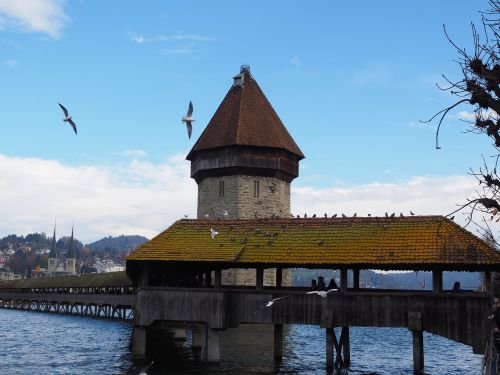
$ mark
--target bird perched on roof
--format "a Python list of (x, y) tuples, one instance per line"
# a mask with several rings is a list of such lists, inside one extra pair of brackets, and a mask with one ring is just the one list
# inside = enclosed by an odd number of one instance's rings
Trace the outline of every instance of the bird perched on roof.
[(314, 215), (311, 217), (316, 218), (316, 214), (312, 214)]
[(186, 124), (188, 134), (188, 138), (190, 138), (192, 133), (192, 122), (196, 121), (192, 118), (193, 108), (192, 102), (190, 100), (188, 110), (185, 116), (182, 117), (182, 122)]
[(333, 216), (332, 214), (332, 218), (336, 218), (337, 216), (336, 212)]
[(411, 210), (410, 212), (411, 216), (415, 216), (415, 215)]
[(76, 125), (72, 119), (72, 116), (70, 116), (68, 111), (62, 104), (58, 103), (63, 112), (65, 117), (63, 120), (65, 122), (69, 123), (72, 127), (75, 133), (76, 134), (77, 134), (77, 130)]
[(226, 218), (229, 214), (227, 210), (225, 210), (223, 214)]
[(389, 217), (388, 212), (387, 214), (387, 210), (385, 213), (385, 217)]
[(372, 214), (370, 213), (366, 214), (369, 216), (367, 217), (371, 217)]
[(405, 216), (401, 213), (403, 212), (400, 212), (400, 217), (404, 217)]
[(305, 293), (308, 294), (315, 294), (323, 298), (326, 298), (328, 294), (329, 293), (334, 291), (338, 291), (340, 289), (336, 288), (331, 289), (326, 291), (312, 291)]
[(211, 234), (211, 238), (214, 239), (215, 239), (215, 238), (219, 233), (215, 230), (212, 228), (210, 230)]
[(327, 213), (325, 213), (324, 216), (326, 219), (328, 217)]
[(357, 217), (357, 213), (355, 212), (353, 216), (353, 218)]
[(305, 218), (307, 218), (307, 214), (305, 212), (304, 217)]
[(389, 216), (392, 218), (395, 216), (395, 212), (394, 212)]
[(342, 212), (342, 217), (344, 218), (348, 217), (343, 213)]

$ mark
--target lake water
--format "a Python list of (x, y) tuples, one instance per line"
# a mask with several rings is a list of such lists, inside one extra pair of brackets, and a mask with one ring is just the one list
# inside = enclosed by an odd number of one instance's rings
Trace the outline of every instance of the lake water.
[[(130, 358), (129, 341), (132, 328), (131, 323), (34, 312), (0, 309), (0, 374), (137, 374), (144, 364), (132, 362)], [(271, 330), (258, 331), (252, 327), (245, 328), (254, 332), (250, 339), (241, 331), (229, 330), (221, 334), (221, 343), (231, 341), (233, 345), (222, 351), (222, 361), (220, 365), (202, 366), (186, 344), (177, 344), (174, 356), (166, 354), (163, 363), (155, 362), (147, 372), (153, 374), (325, 374), (325, 331), (317, 327), (292, 325), (288, 327), (285, 339), (283, 362), (279, 365), (273, 364)], [(411, 334), (407, 329), (365, 328), (352, 327), (350, 331), (351, 341), (351, 367), (347, 374), (412, 374), (412, 343)], [(481, 374), (482, 356), (473, 354), (471, 348), (432, 334), (424, 334), (425, 374)], [(165, 347), (165, 353), (174, 353), (174, 348)]]

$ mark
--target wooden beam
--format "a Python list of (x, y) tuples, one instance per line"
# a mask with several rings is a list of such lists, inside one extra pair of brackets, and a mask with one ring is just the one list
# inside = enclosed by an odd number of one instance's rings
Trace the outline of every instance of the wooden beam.
[(342, 327), (341, 336), (341, 345), (343, 349), (343, 354), (344, 366), (347, 367), (350, 365), (350, 341), (349, 326), (344, 326)]
[(340, 290), (344, 292), (347, 291), (347, 279), (348, 281), (347, 273), (347, 269), (341, 269), (340, 272), (341, 272), (340, 281)]
[(423, 330), (412, 330), (413, 342), (413, 354), (414, 374), (422, 374), (424, 367), (424, 362), (423, 339)]
[(283, 325), (281, 324), (274, 324), (274, 360), (277, 361), (281, 361), (283, 356)]
[(216, 269), (215, 272), (215, 278), (214, 282), (215, 284), (215, 288), (221, 288), (222, 284), (222, 270), (220, 269)]
[(334, 351), (333, 353), (334, 345), (334, 339), (335, 335), (334, 330), (333, 328), (326, 328), (326, 369), (329, 373), (333, 371), (333, 367)]
[(440, 270), (434, 270), (433, 272), (432, 270), (433, 284), (433, 291), (434, 293), (438, 293), (442, 292), (443, 288), (442, 283), (442, 271)]
[(276, 282), (276, 287), (280, 287), (282, 286), (283, 270), (282, 268), (276, 268), (276, 278), (275, 276)]
[(263, 279), (264, 269), (262, 268), (257, 268), (256, 271), (256, 290), (262, 290), (263, 288)]
[(356, 292), (357, 291), (359, 290), (359, 286), (360, 270), (358, 269), (353, 269), (353, 288)]

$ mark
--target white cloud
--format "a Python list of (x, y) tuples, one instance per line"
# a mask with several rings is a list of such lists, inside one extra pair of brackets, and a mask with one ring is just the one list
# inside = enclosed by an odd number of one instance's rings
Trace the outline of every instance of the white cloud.
[(68, 16), (64, 13), (64, 0), (0, 0), (0, 29), (15, 28), (27, 31), (44, 33), (54, 38), (59, 37), (68, 20)]
[(302, 67), (302, 62), (300, 58), (297, 56), (293, 56), (289, 61), (291, 65), (295, 67), (295, 69), (300, 69), (301, 65)]
[(23, 234), (34, 232), (50, 232), (55, 217), (58, 223), (58, 235), (68, 235), (71, 229), (71, 222), (75, 220), (75, 236), (85, 242), (90, 242), (108, 235), (131, 234), (140, 234), (151, 238), (187, 213), (191, 217), (196, 217), (196, 184), (189, 176), (189, 164), (184, 159), (184, 155), (172, 157), (162, 164), (156, 164), (135, 160), (129, 163), (107, 166), (68, 166), (57, 161), (32, 158), (9, 157), (0, 154), (0, 194), (2, 201), (0, 208), (0, 237), (10, 233)]
[(386, 82), (389, 78), (389, 70), (387, 66), (380, 64), (373, 64), (375, 65), (368, 66), (354, 73), (352, 78), (352, 82), (357, 85), (364, 85), (376, 83), (381, 83)]
[(466, 198), (472, 196), (477, 186), (477, 181), (469, 176), (450, 176), (448, 177), (414, 177), (407, 181), (395, 183), (376, 183), (354, 186), (347, 186), (318, 189), (303, 187), (292, 188), (292, 213), (302, 215), (306, 213), (310, 216), (315, 213), (321, 217), (325, 212), (330, 216), (335, 213), (351, 216), (356, 212), (360, 216), (366, 216), (369, 212), (374, 216), (384, 216), (386, 211), (390, 213), (394, 212), (409, 215), (410, 210), (417, 214), (430, 215), (445, 215), (453, 211), (457, 208), (456, 204), (464, 203)]
[[(32, 232), (51, 232), (54, 218), (58, 218), (58, 236), (68, 235), (75, 220), (75, 236), (84, 242), (91, 242), (108, 235), (139, 234), (151, 238), (185, 215), (196, 217), (197, 185), (189, 176), (189, 163), (184, 159), (185, 155), (176, 155), (159, 164), (136, 159), (129, 162), (103, 166), (95, 165), (69, 166), (58, 161), (35, 158), (10, 157), (0, 154), (0, 194), (2, 201), (0, 208), (0, 237), (10, 233), (25, 234)], [(396, 183), (375, 183), (352, 186), (344, 184), (329, 188), (292, 187), (292, 213), (302, 215), (344, 213), (350, 216), (356, 211), (360, 216), (371, 212), (374, 216), (383, 216), (385, 211), (408, 214), (410, 210), (418, 214), (447, 214), (473, 194), (477, 182), (469, 176), (452, 176), (448, 177), (414, 177), (409, 180)]]
[(10, 67), (12, 68), (16, 68), (19, 64), (18, 61), (17, 61), (13, 59), (9, 59), (5, 61), (5, 64)]
[(148, 156), (147, 152), (144, 151), (139, 149), (133, 149), (129, 150), (124, 150), (122, 153), (122, 155), (135, 158), (142, 158)]
[(130, 40), (135, 43), (141, 44), (148, 43), (160, 42), (179, 41), (205, 42), (208, 41), (215, 41), (215, 38), (193, 34), (176, 34), (174, 35), (158, 35), (150, 37), (146, 37), (141, 35), (131, 35)]
[(475, 121), (475, 117), (476, 118), (474, 113), (466, 111), (460, 111), (459, 113), (458, 111), (457, 117), (462, 120), (471, 121)]
[(183, 55), (187, 55), (192, 54), (196, 52), (196, 50), (192, 48), (175, 48), (171, 49), (166, 49), (162, 50), (163, 53), (167, 55), (178, 56)]

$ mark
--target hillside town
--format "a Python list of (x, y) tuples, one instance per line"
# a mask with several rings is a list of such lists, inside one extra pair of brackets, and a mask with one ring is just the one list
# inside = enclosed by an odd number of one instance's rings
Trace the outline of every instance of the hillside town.
[(34, 278), (72, 274), (100, 273), (121, 271), (125, 269), (125, 257), (138, 246), (146, 241), (146, 237), (134, 236), (107, 237), (92, 243), (84, 244), (72, 236), (63, 236), (58, 239), (54, 236), (49, 236), (43, 233), (31, 233), (24, 236), (12, 234), (0, 239), (0, 280), (11, 280), (23, 278)]

